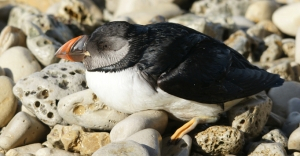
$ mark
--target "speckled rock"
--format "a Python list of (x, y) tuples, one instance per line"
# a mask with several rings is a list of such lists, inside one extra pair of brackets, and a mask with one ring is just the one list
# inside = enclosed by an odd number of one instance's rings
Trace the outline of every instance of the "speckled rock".
[(300, 14), (299, 10), (300, 6), (300, 2), (296, 2), (298, 3), (295, 3), (287, 5), (281, 7), (275, 11), (272, 17), (272, 19), (275, 25), (284, 33), (292, 36), (296, 36), (297, 29), (299, 28), (300, 24)]
[(281, 39), (282, 39), (279, 35), (273, 34), (268, 36), (264, 39), (264, 40), (266, 44), (268, 47), (263, 53), (260, 59), (260, 62), (264, 62), (273, 61), (279, 58), (283, 55), (282, 46), (282, 44)]
[(266, 20), (262, 20), (264, 21), (261, 21), (254, 26), (250, 28), (246, 31), (248, 35), (253, 36), (254, 36), (258, 37), (262, 39), (272, 34), (276, 34), (280, 36), (281, 36), (281, 33), (277, 28), (272, 21)]
[(13, 26), (19, 28), (20, 28), (23, 23), (19, 23), (19, 21), (24, 15), (33, 14), (40, 14), (41, 12), (37, 9), (34, 7), (26, 5), (17, 5), (17, 6), (13, 8), (10, 12), (9, 18), (8, 21), (8, 25)]
[(296, 80), (296, 78), (293, 68), (291, 66), (290, 62), (283, 62), (283, 63), (276, 65), (266, 70), (268, 71), (268, 72), (280, 75), (280, 77), (286, 80), (292, 80), (292, 81)]
[(152, 128), (156, 130), (161, 134), (163, 133), (167, 125), (168, 119), (167, 113), (163, 111), (151, 110), (146, 110), (148, 111), (143, 111), (135, 113), (126, 118), (114, 126), (110, 133), (110, 137), (112, 142), (120, 141), (124, 140), (135, 133), (141, 130), (148, 128)]
[(11, 79), (5, 76), (0, 76), (0, 89), (1, 87), (0, 94), (0, 111), (1, 109), (0, 118), (0, 128), (1, 128), (7, 125), (8, 122), (12, 119), (15, 114), (17, 107), (17, 100), (14, 95), (12, 91), (13, 85), (14, 85)]
[(5, 51), (10, 48), (14, 46), (21, 46), (26, 47), (26, 37), (24, 33), (18, 28), (11, 26), (7, 26), (1, 31), (0, 38), (0, 55)]
[(263, 20), (271, 20), (273, 12), (280, 6), (274, 1), (272, 0), (264, 0), (262, 1), (256, 1), (251, 4), (248, 8), (246, 12), (245, 17), (252, 21), (257, 22), (259, 22)]
[(161, 155), (162, 139), (162, 138), (159, 132), (154, 129), (149, 128), (140, 131), (128, 137), (126, 140), (131, 140), (136, 142), (140, 144), (148, 150), (149, 155), (154, 156), (159, 156)]
[(287, 56), (291, 58), (295, 58), (295, 39), (290, 38), (286, 38), (282, 40), (282, 47), (283, 51)]
[(38, 150), (35, 154), (35, 156), (80, 156), (80, 154), (76, 153), (72, 153), (64, 150), (53, 148), (42, 148)]
[(293, 150), (300, 151), (300, 139), (299, 141), (300, 135), (300, 127), (299, 127), (293, 131), (289, 138), (288, 143), (288, 148), (289, 150)]
[(46, 67), (41, 71), (33, 74), (21, 80), (14, 86), (13, 91), (16, 96), (21, 100), (24, 106), (25, 106), (37, 116), (41, 121), (50, 126), (53, 126), (58, 123), (65, 124), (63, 120), (59, 115), (57, 111), (57, 104), (61, 98), (73, 93), (83, 90), (87, 88), (86, 84), (85, 75), (85, 69), (82, 63), (69, 62), (65, 63), (53, 64)]
[[(138, 24), (148, 24), (150, 20), (156, 16), (160, 15), (166, 18), (171, 18), (179, 15), (183, 13), (183, 11), (177, 5), (170, 3), (162, 3), (158, 5), (153, 7), (148, 6), (139, 11), (130, 12), (122, 14), (120, 14), (116, 13), (114, 19), (113, 19), (115, 22), (115, 18), (119, 18), (123, 16), (128, 17), (129, 17)], [(123, 2), (127, 3), (127, 1), (121, 1), (119, 2)], [(119, 6), (124, 7), (121, 3)]]
[(88, 89), (70, 95), (63, 98), (59, 101), (58, 106), (58, 113), (66, 122), (70, 124), (74, 124), (82, 126), (86, 128), (101, 130), (111, 130), (117, 123), (125, 118), (129, 115), (115, 110), (106, 105), (94, 94), (92, 90)]
[(243, 148), (244, 142), (244, 136), (242, 132), (235, 128), (227, 126), (213, 126), (206, 129), (206, 130), (199, 133), (195, 136), (197, 143), (200, 146), (195, 150), (211, 155), (221, 155), (232, 154), (236, 154)]
[(281, 145), (283, 144), (277, 143), (261, 143), (261, 144), (257, 146), (254, 150), (255, 151), (250, 151), (252, 152), (247, 155), (252, 156), (265, 155), (269, 155), (268, 156), (270, 155), (279, 156), (285, 156), (287, 155), (285, 150), (283, 146)]
[(192, 139), (189, 135), (185, 135), (177, 142), (179, 143), (173, 144), (169, 143), (170, 139), (170, 136), (164, 137), (162, 142), (162, 146), (161, 155), (163, 156), (167, 155), (182, 156), (186, 156), (190, 155), (190, 153), (192, 145)]
[(192, 14), (184, 14), (186, 15), (179, 16), (169, 19), (169, 22), (176, 23), (189, 27), (205, 34), (210, 36), (218, 40), (222, 40), (223, 31), (224, 31), (221, 25), (216, 23), (213, 23), (207, 20), (206, 18), (202, 17)]
[(20, 79), (26, 77), (31, 74), (33, 73), (41, 70), (41, 67), (38, 62), (28, 49), (23, 47), (17, 46), (9, 49), (4, 52), (0, 57), (0, 66), (5, 69), (5, 74), (16, 82)]
[(30, 144), (28, 145), (15, 148), (11, 149), (8, 152), (7, 150), (6, 156), (22, 156), (26, 154), (30, 154), (34, 155), (36, 152), (37, 151), (42, 148), (43, 148), (42, 144), (40, 143), (33, 143), (35, 144)]
[(284, 123), (281, 129), (282, 129), (282, 130), (287, 136), (291, 136), (290, 135), (293, 131), (299, 127), (300, 119), (300, 113), (295, 111), (294, 111), (290, 113)]
[(2, 131), (0, 135), (0, 149), (2, 149), (6, 150), (20, 146), (28, 145), (29, 144), (39, 142), (45, 139), (45, 138), (49, 131), (49, 129), (46, 125), (42, 124), (39, 120), (34, 117), (31, 116), (24, 112), (18, 112), (9, 123)]
[(113, 142), (101, 148), (91, 155), (94, 156), (115, 156), (120, 155), (144, 156), (150, 156), (150, 155), (145, 147), (141, 145), (140, 144), (130, 140), (125, 140), (127, 141)]
[(282, 131), (278, 129), (273, 129), (275, 130), (272, 130), (263, 136), (262, 139), (272, 142), (278, 143), (282, 144), (282, 145), (285, 149), (287, 146), (288, 139)]
[(245, 139), (249, 139), (254, 138), (259, 135), (267, 121), (272, 107), (272, 102), (270, 98), (264, 93), (266, 92), (261, 92), (246, 99), (230, 109), (227, 114), (232, 127), (236, 128), (241, 131), (244, 132), (245, 138)]
[(75, 125), (69, 126), (55, 125), (51, 131), (47, 136), (47, 142), (53, 145), (53, 147), (66, 150), (69, 151), (73, 151), (78, 152), (83, 155), (87, 154), (89, 155), (93, 153), (100, 148), (110, 143), (109, 133), (105, 132), (85, 132), (85, 131), (82, 127)]
[(276, 113), (276, 114), (281, 116), (285, 118), (288, 116), (288, 101), (292, 98), (296, 97), (300, 98), (300, 83), (292, 81), (285, 81), (282, 86), (278, 87), (272, 88), (269, 90), (268, 95), (271, 99), (273, 102), (272, 112)]

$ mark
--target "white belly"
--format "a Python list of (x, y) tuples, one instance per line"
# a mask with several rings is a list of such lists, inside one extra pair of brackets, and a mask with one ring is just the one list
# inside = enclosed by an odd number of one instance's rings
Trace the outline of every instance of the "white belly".
[(96, 95), (106, 104), (111, 107), (119, 111), (127, 113), (132, 113), (144, 110), (154, 109), (157, 110), (164, 110), (168, 112), (177, 118), (181, 120), (189, 120), (196, 116), (216, 116), (223, 111), (221, 107), (217, 105), (209, 104), (201, 104), (197, 102), (187, 100), (176, 97), (165, 92), (159, 88), (155, 91), (142, 77), (137, 69), (132, 68), (119, 72), (114, 73), (94, 72), (86, 72), (86, 77), (89, 88), (93, 90)]

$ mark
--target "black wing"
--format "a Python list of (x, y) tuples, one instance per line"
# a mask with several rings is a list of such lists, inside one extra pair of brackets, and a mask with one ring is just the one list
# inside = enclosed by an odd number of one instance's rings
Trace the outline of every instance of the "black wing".
[[(220, 42), (208, 37), (204, 39), (202, 35), (199, 41), (187, 52), (182, 52), (186, 54), (182, 59), (183, 61), (178, 64), (167, 72), (159, 76), (157, 80), (157, 85), (163, 90), (168, 93), (178, 97), (203, 103), (212, 103), (216, 104), (223, 103), (227, 101), (252, 95), (269, 88), (279, 86), (285, 81), (278, 76), (279, 75), (269, 73), (252, 65), (237, 52)], [(193, 43), (196, 39), (195, 35), (191, 35)], [(196, 34), (199, 35), (203, 34)]]

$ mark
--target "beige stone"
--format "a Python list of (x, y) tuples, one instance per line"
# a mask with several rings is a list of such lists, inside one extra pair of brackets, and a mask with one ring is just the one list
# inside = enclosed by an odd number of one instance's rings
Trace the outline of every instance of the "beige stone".
[(263, 20), (271, 20), (273, 12), (280, 6), (273, 0), (261, 0), (259, 1), (254, 1), (248, 8), (245, 14), (245, 17), (252, 21), (257, 22), (259, 22)]
[(247, 37), (247, 35), (244, 31), (240, 30), (239, 30), (234, 33), (230, 35), (230, 37), (226, 40), (224, 42), (226, 45), (234, 49), (244, 56), (248, 53), (250, 53), (251, 49), (250, 43)]
[(300, 151), (300, 139), (299, 141), (300, 135), (300, 127), (297, 128), (297, 129), (293, 131), (289, 137), (288, 144), (288, 148), (289, 150), (293, 150)]
[(300, 63), (300, 28), (298, 28), (296, 36), (295, 51), (295, 63), (296, 61), (299, 65)]
[(287, 56), (291, 58), (295, 58), (295, 39), (289, 38), (285, 38), (287, 39), (283, 39), (282, 42), (282, 47), (283, 51)]
[(252, 156), (264, 155), (268, 156), (270, 155), (279, 156), (285, 156), (287, 155), (285, 150), (283, 146), (281, 145), (283, 144), (277, 143), (262, 143), (258, 145), (254, 150), (255, 151), (250, 151), (252, 152), (247, 155)]
[(81, 156), (80, 154), (76, 153), (69, 152), (64, 150), (53, 148), (42, 148), (38, 150), (35, 154), (35, 156)]
[(61, 1), (59, 0), (43, 0), (42, 4), (40, 0), (12, 0), (16, 3), (19, 3), (29, 5), (36, 8), (42, 12), (45, 12), (47, 9), (49, 7), (55, 3)]
[(291, 62), (284, 62), (280, 64), (279, 64), (268, 69), (267, 70), (268, 72), (280, 75), (280, 77), (286, 80), (294, 81), (298, 79), (295, 74), (293, 69), (290, 63)]
[(246, 31), (248, 35), (253, 36), (259, 37), (259, 38), (263, 39), (268, 36), (272, 34), (276, 34), (280, 36), (282, 35), (278, 28), (275, 25), (272, 21), (268, 20), (265, 20), (258, 22), (256, 25), (250, 28)]
[(20, 146), (28, 145), (29, 144), (39, 142), (45, 139), (49, 131), (49, 127), (48, 127), (34, 117), (31, 116), (24, 112), (18, 112), (9, 123), (2, 131), (0, 137), (0, 148), (7, 150), (10, 149)]
[(266, 123), (270, 114), (272, 106), (272, 102), (270, 98), (264, 93), (266, 92), (262, 92), (255, 95), (249, 97), (244, 100), (237, 105), (233, 107), (229, 110), (227, 114), (232, 127), (236, 128), (241, 131), (244, 132), (245, 138), (246, 139), (250, 139), (254, 138), (259, 135)]
[(63, 149), (69, 151), (73, 151), (78, 152), (83, 155), (88, 154), (90, 155), (100, 148), (110, 143), (109, 133), (105, 132), (85, 132), (83, 128), (79, 126), (74, 125), (70, 126), (55, 125), (54, 127), (48, 135), (47, 138), (47, 142), (48, 142), (54, 146), (52, 147)]
[(7, 26), (1, 31), (0, 38), (0, 55), (5, 51), (10, 48), (14, 46), (21, 46), (26, 47), (26, 36), (22, 31), (21, 29), (11, 26)]
[(198, 145), (197, 150), (210, 155), (221, 155), (232, 154), (236, 154), (243, 148), (244, 142), (244, 136), (242, 132), (235, 128), (227, 126), (213, 126), (197, 134), (195, 137)]
[(22, 156), (26, 154), (33, 154), (33, 156), (36, 152), (37, 151), (42, 148), (43, 148), (42, 144), (40, 143), (33, 143), (35, 144), (31, 144), (15, 148), (9, 150), (6, 154), (6, 156)]
[(265, 139), (263, 140), (268, 141), (283, 144), (281, 145), (285, 148), (287, 148), (288, 139), (283, 132), (279, 129), (276, 129), (272, 130), (263, 136), (262, 139)]
[(0, 128), (1, 128), (7, 125), (8, 122), (12, 119), (15, 114), (17, 107), (17, 100), (14, 95), (12, 91), (13, 85), (14, 85), (11, 79), (5, 76), (0, 76), (0, 111), (1, 109), (0, 118)]

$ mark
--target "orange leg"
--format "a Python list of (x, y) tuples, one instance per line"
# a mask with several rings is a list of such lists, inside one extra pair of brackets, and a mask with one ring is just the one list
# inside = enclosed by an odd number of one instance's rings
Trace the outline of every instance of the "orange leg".
[(205, 123), (209, 123), (216, 122), (218, 119), (218, 117), (204, 116), (197, 116), (199, 117), (195, 117), (175, 131), (175, 133), (171, 136), (170, 140), (171, 138), (170, 142), (175, 142), (179, 139), (181, 138), (186, 134), (195, 128), (198, 124)]

